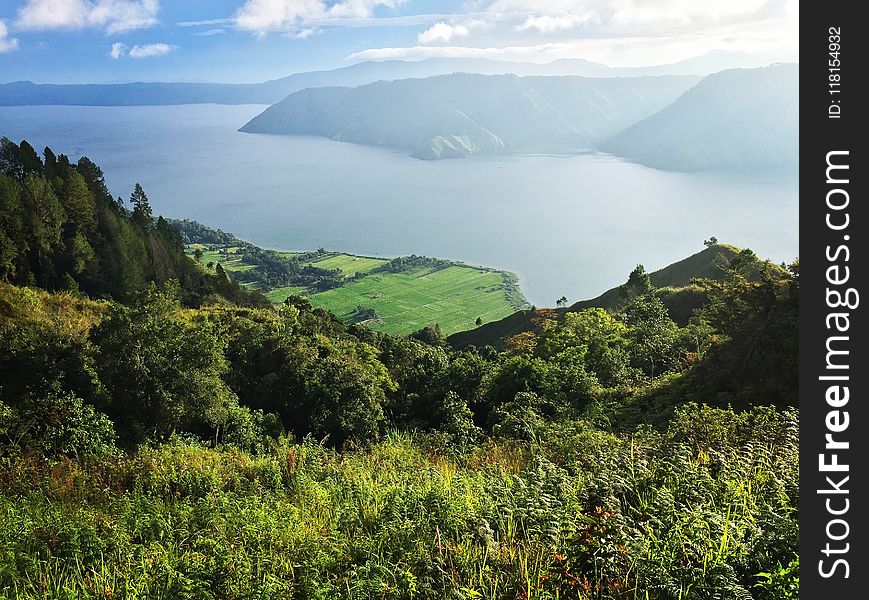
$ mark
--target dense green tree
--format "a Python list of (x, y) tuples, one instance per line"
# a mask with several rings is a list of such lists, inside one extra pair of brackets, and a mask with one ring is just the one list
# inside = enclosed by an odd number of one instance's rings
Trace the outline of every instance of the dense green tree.
[(43, 172), (46, 178), (49, 182), (53, 182), (54, 178), (58, 176), (58, 162), (57, 157), (49, 147), (45, 147), (43, 151)]
[(681, 367), (685, 357), (685, 350), (680, 344), (680, 329), (669, 316), (667, 309), (658, 296), (652, 293), (634, 295), (621, 309), (622, 320), (628, 327), (627, 337), (630, 342), (631, 364), (639, 369), (649, 377), (653, 378), (661, 374)]
[(204, 434), (219, 434), (237, 400), (221, 378), (226, 368), (222, 344), (209, 323), (200, 319), (189, 321), (184, 318), (177, 300), (153, 287), (130, 306), (115, 305), (109, 315), (92, 331), (91, 338), (97, 349), (97, 370), (106, 390), (107, 412), (122, 424), (124, 434), (134, 441), (146, 439), (163, 439), (177, 431), (188, 431)]
[(613, 387), (630, 383), (636, 377), (630, 366), (628, 326), (604, 309), (592, 308), (566, 314), (561, 324), (551, 320), (545, 321), (542, 326), (542, 331), (536, 340), (535, 354), (543, 358), (550, 359), (561, 354), (567, 350), (577, 348), (582, 349), (581, 355), (585, 369), (596, 377), (604, 387)]
[(726, 280), (705, 282), (711, 302), (699, 312), (703, 320), (720, 338), (707, 352), (697, 372), (696, 383), (705, 398), (730, 402), (739, 406), (768, 403), (783, 406), (797, 406), (799, 294), (799, 263), (795, 262), (786, 270), (769, 263), (762, 263), (746, 253), (744, 261), (728, 271)]
[(116, 210), (123, 210), (123, 202), (120, 198), (114, 199), (107, 188), (102, 170), (86, 156), (82, 156), (77, 162), (75, 168), (77, 172), (81, 175), (92, 194), (98, 206), (102, 208), (110, 207)]
[(29, 266), (26, 262), (26, 256), (30, 248), (29, 241), (25, 228), (25, 221), (26, 215), (21, 200), (21, 189), (19, 184), (12, 178), (0, 172), (0, 279), (11, 281), (22, 281), (19, 277), (29, 270)]
[(524, 392), (532, 392), (539, 395), (544, 392), (547, 382), (548, 363), (537, 357), (525, 355), (521, 355), (508, 358), (495, 368), (486, 382), (485, 404), (476, 412), (480, 413), (481, 418), (488, 418), (489, 412), (508, 402), (513, 401), (517, 394)]
[(22, 183), (21, 201), (25, 209), (25, 231), (29, 240), (29, 268), (37, 284), (52, 290), (58, 281), (58, 272), (53, 260), (55, 255), (61, 248), (62, 233), (67, 215), (51, 187), (44, 179), (32, 173), (27, 173)]
[(306, 365), (304, 376), (304, 397), (297, 407), (299, 414), (307, 416), (307, 426), (301, 429), (318, 436), (328, 435), (333, 443), (340, 446), (347, 441), (366, 442), (377, 438), (385, 421), (383, 409), (386, 399), (386, 393), (394, 389), (395, 385), (384, 366), (377, 359), (375, 348), (350, 341), (322, 341), (323, 345), (318, 350), (318, 359)]
[(61, 204), (66, 212), (68, 229), (88, 235), (92, 235), (95, 231), (97, 226), (96, 205), (93, 195), (83, 177), (75, 169), (69, 168), (59, 175), (61, 183), (58, 195)]
[(19, 400), (30, 394), (35, 396), (53, 389), (63, 394), (69, 392), (91, 404), (97, 403), (103, 394), (101, 384), (97, 376), (94, 361), (84, 341), (71, 334), (60, 330), (44, 319), (34, 321), (10, 321), (0, 320), (0, 338), (3, 342), (0, 346), (0, 400), (14, 407)]
[(174, 278), (181, 282), (184, 303), (194, 305), (226, 299), (239, 304), (268, 305), (267, 299), (259, 293), (248, 292), (227, 276), (220, 278), (204, 271), (185, 255), (183, 237), (177, 229), (160, 217), (152, 227), (153, 217), (147, 197), (139, 184), (132, 194), (134, 208), (132, 216), (109, 194), (101, 169), (84, 156), (74, 167), (64, 154), (55, 155), (49, 147), (44, 150), (46, 168), (26, 142), (19, 145), (4, 138), (0, 147), (0, 279), (51, 289), (74, 289), (92, 297), (111, 297), (125, 301), (154, 282), (163, 285)]
[(0, 400), (0, 446), (11, 445), (23, 451), (38, 451), (44, 455), (95, 456), (103, 455), (114, 449), (115, 433), (112, 421), (104, 414), (98, 411), (91, 405), (85, 403), (72, 392), (59, 390), (55, 385), (38, 392), (28, 389), (12, 407)]
[(620, 292), (624, 299), (629, 299), (637, 295), (643, 295), (651, 292), (654, 288), (650, 278), (643, 265), (638, 265), (629, 275), (627, 282), (621, 288)]
[(448, 435), (451, 443), (461, 448), (465, 447), (479, 439), (483, 430), (474, 423), (474, 415), (465, 401), (455, 392), (450, 390), (445, 395), (436, 412), (434, 426), (440, 431)]
[(536, 440), (546, 421), (541, 412), (541, 399), (533, 392), (518, 392), (513, 399), (500, 405), (493, 411), (491, 419), (491, 431), (495, 436), (530, 441)]
[(426, 344), (436, 346), (445, 345), (445, 341), (442, 333), (439, 324), (433, 324), (435, 325), (426, 326), (419, 330), (410, 334), (409, 337)]
[(445, 385), (444, 376), (449, 364), (448, 353), (443, 347), (430, 345), (413, 339), (385, 338), (379, 344), (381, 361), (385, 364), (397, 386), (396, 392), (390, 394), (386, 408), (387, 414), (395, 422), (425, 428), (431, 426), (437, 419), (436, 414), (443, 399), (449, 388)]
[(43, 164), (37, 153), (31, 145), (26, 141), (16, 144), (7, 138), (4, 137), (0, 139), (0, 172), (19, 180), (23, 180), (28, 174), (34, 174), (41, 177), (43, 173)]

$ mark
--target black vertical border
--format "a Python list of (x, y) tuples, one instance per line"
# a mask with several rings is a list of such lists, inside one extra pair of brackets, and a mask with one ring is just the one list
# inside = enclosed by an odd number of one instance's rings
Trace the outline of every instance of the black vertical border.
[[(864, 183), (869, 174), (865, 149), (867, 100), (865, 83), (869, 44), (866, 27), (858, 16), (864, 7), (863, 3), (841, 1), (800, 3), (800, 287), (800, 474), (800, 595), (803, 600), (869, 598), (869, 531), (865, 525), (869, 506), (869, 414), (867, 394), (869, 371), (866, 349), (866, 312), (869, 308), (869, 290), (865, 287), (867, 264), (864, 237), (869, 234)], [(825, 449), (829, 406), (824, 395), (831, 382), (819, 380), (826, 372), (827, 340), (830, 335), (847, 335), (849, 369), (835, 374), (848, 374), (850, 401), (838, 410), (848, 411), (849, 427), (834, 437), (849, 442), (850, 448), (838, 451), (838, 461), (849, 466), (848, 473), (820, 472), (818, 455), (835, 451)], [(832, 215), (833, 220), (840, 223), (846, 211), (851, 222), (847, 230), (835, 231), (827, 227), (827, 193), (834, 188), (846, 189), (850, 199), (847, 208)], [(844, 290), (851, 286), (864, 295), (856, 309), (830, 308), (826, 300), (827, 288)], [(847, 185), (827, 183), (827, 154), (832, 151), (847, 151), (848, 176), (840, 169), (834, 178), (848, 178)], [(827, 314), (834, 312), (849, 312), (850, 330), (846, 334), (827, 329)], [(826, 271), (833, 263), (849, 267), (849, 282), (840, 286), (829, 286)], [(840, 71), (831, 71), (830, 28), (840, 28)], [(838, 517), (848, 522), (847, 537), (839, 541), (828, 538), (827, 524)], [(843, 475), (850, 477), (842, 487), (848, 494), (822, 494), (818, 491), (831, 488), (826, 476), (840, 484)], [(831, 577), (822, 577), (821, 570), (829, 571), (837, 557), (848, 561), (848, 578), (841, 563)], [(830, 94), (830, 74), (840, 73), (841, 93)], [(834, 254), (839, 245), (847, 245), (850, 256), (846, 263), (844, 250), (837, 261), (828, 260), (828, 251)], [(825, 502), (830, 498), (832, 510), (841, 510), (847, 497), (849, 510), (839, 517), (830, 514)], [(833, 535), (839, 537), (846, 527), (838, 522), (830, 527)], [(840, 118), (829, 118), (830, 105), (841, 106)], [(833, 550), (847, 548), (847, 553), (824, 555), (828, 542)], [(834, 202), (841, 203), (843, 196), (837, 193)]]

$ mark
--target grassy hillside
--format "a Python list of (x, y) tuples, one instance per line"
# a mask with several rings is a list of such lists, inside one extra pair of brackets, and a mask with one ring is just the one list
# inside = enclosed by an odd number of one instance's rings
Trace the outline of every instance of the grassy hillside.
[[(702, 304), (704, 299), (696, 287), (691, 285), (691, 280), (697, 278), (720, 279), (725, 275), (724, 267), (740, 250), (734, 246), (723, 244), (716, 244), (704, 250), (649, 274), (652, 284), (659, 289), (658, 294), (667, 307), (671, 317), (678, 323), (685, 324), (693, 310)], [(504, 347), (504, 339), (522, 332), (535, 330), (535, 319), (541, 314), (538, 310), (526, 309), (475, 329), (450, 335), (448, 341), (457, 348), (462, 348), (470, 345)], [(621, 301), (621, 285), (606, 291), (596, 298), (577, 302), (570, 307), (545, 309), (547, 315), (552, 315), (562, 318), (564, 314), (594, 307), (612, 309)]]
[[(502, 441), (456, 457), (425, 449), (426, 438), (396, 435), (365, 450), (338, 454), (313, 443), (283, 443), (257, 457), (231, 448), (212, 449), (175, 443), (98, 464), (30, 459), (19, 471), (0, 469), (0, 593), (12, 598), (127, 598), (132, 599), (313, 598), (354, 600), (432, 598), (588, 598), (583, 589), (595, 585), (602, 600), (626, 598), (665, 585), (674, 595), (699, 599), (750, 597), (773, 600), (797, 575), (788, 550), (796, 548), (797, 444), (793, 441), (771, 443), (758, 432), (732, 441), (714, 467), (693, 460), (709, 437), (683, 444), (680, 430), (702, 431), (688, 411), (664, 436), (614, 435), (579, 426), (552, 428), (540, 450)], [(786, 440), (798, 428), (794, 414), (771, 417), (767, 430)], [(774, 585), (751, 587), (766, 580), (754, 574), (774, 569), (776, 559), (789, 566)], [(726, 411), (709, 411), (703, 415), (729, 426), (746, 420)], [(624, 511), (588, 491), (625, 498)], [(724, 585), (732, 595), (720, 595)]]

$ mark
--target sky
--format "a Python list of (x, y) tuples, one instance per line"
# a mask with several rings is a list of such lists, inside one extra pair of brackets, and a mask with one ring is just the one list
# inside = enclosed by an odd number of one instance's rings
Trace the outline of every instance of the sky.
[(615, 66), (639, 66), (670, 63), (720, 49), (768, 56), (772, 60), (798, 60), (798, 0), (0, 0), (0, 82), (27, 80), (43, 83), (178, 81), (255, 82), (281, 77), (295, 72), (337, 68), (365, 60), (475, 57), (545, 63), (560, 58), (582, 58)]

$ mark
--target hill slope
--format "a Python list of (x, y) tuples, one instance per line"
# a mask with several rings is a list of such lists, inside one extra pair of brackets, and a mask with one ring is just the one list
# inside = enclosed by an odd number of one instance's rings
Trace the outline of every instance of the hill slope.
[[(697, 307), (703, 298), (696, 298), (688, 286), (693, 278), (719, 279), (725, 274), (721, 266), (738, 253), (738, 249), (731, 246), (718, 244), (649, 274), (652, 284), (659, 289), (659, 294), (675, 321), (684, 324), (693, 309)], [(472, 330), (457, 333), (448, 337), (449, 343), (458, 349), (473, 345), (480, 347), (490, 345), (499, 348), (503, 347), (505, 339), (522, 332), (535, 330), (534, 320), (539, 314), (538, 310), (533, 309), (517, 312), (498, 321), (491, 322)], [(545, 310), (560, 316), (568, 312), (575, 312), (588, 308), (596, 307), (609, 309), (617, 306), (621, 299), (621, 285), (606, 291), (596, 298), (577, 302), (569, 307)]]
[(250, 121), (240, 131), (252, 133), (316, 135), (338, 140), (401, 149), (419, 158), (441, 158), (466, 156), (478, 153), (585, 150), (666, 106), (698, 80), (693, 77), (614, 78), (490, 76), (469, 74), (453, 74), (429, 78), (379, 82), (355, 88), (327, 88), (307, 89), (289, 96)]
[(756, 69), (733, 69), (708, 76), (666, 108), (613, 137), (602, 146), (603, 150), (658, 169), (685, 171), (734, 168), (767, 168), (796, 170), (798, 156), (798, 65), (786, 64)]

